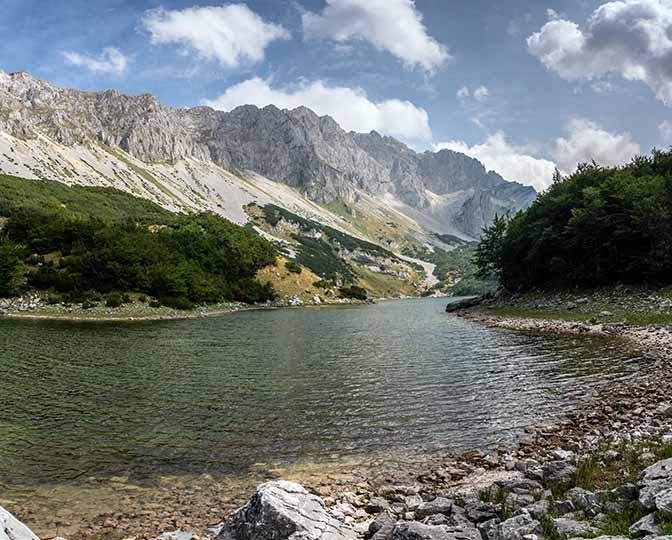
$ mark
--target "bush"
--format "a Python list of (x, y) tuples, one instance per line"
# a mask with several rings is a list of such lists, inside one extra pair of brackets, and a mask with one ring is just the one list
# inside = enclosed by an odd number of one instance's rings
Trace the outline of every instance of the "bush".
[(301, 265), (294, 261), (290, 260), (285, 263), (285, 266), (289, 272), (299, 274), (303, 271)]
[(24, 252), (23, 248), (6, 238), (0, 238), (0, 297), (10, 297), (19, 295), (24, 289), (27, 283), (25, 275), (25, 266), (23, 262)]
[(331, 283), (325, 280), (321, 279), (322, 280), (315, 281), (312, 285), (317, 288), (325, 289), (331, 286)]
[(164, 297), (159, 299), (160, 304), (177, 310), (181, 310), (188, 311), (192, 310), (196, 307), (190, 300), (183, 296), (179, 297)]
[(141, 303), (146, 303), (147, 301), (147, 297), (145, 295), (141, 295), (138, 297), (138, 301)]
[(149, 303), (149, 307), (154, 308), (160, 308), (162, 305), (160, 301), (156, 300), (151, 300)]
[(124, 302), (122, 296), (116, 293), (112, 293), (107, 296), (106, 301), (106, 305), (107, 307), (116, 308), (120, 307)]
[(121, 301), (123, 304), (127, 304), (131, 302), (132, 301), (130, 295), (126, 293), (125, 293), (121, 295)]
[(367, 291), (363, 288), (359, 286), (355, 285), (347, 286), (339, 288), (339, 296), (343, 298), (348, 298), (362, 300), (367, 300), (368, 296)]
[(59, 294), (54, 293), (47, 295), (47, 304), (50, 305), (56, 305), (61, 303), (63, 299), (62, 298)]
[(86, 301), (82, 302), (82, 309), (87, 310), (89, 310), (94, 308), (98, 305), (97, 304), (89, 300), (84, 300)]

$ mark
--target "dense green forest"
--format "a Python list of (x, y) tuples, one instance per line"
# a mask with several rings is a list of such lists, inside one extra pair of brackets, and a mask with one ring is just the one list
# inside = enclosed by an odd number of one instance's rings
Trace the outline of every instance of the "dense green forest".
[(271, 285), (258, 283), (255, 277), (257, 270), (274, 262), (277, 254), (271, 244), (250, 231), (213, 214), (175, 215), (152, 203), (113, 189), (69, 187), (59, 184), (0, 176), (0, 215), (3, 223), (0, 232), (0, 296), (18, 295), (27, 287), (51, 291), (69, 302), (83, 302), (100, 294), (135, 292), (151, 295), (161, 303), (172, 307), (189, 308), (195, 304), (232, 300), (260, 303), (274, 297)]
[(503, 286), (510, 290), (607, 285), (621, 283), (668, 284), (672, 282), (672, 151), (654, 151), (651, 156), (635, 158), (630, 164), (620, 167), (601, 167), (596, 164), (583, 164), (571, 175), (565, 178), (557, 176), (552, 186), (535, 201), (530, 208), (512, 218), (500, 217), (484, 233), (475, 257), (481, 275), (496, 275)]

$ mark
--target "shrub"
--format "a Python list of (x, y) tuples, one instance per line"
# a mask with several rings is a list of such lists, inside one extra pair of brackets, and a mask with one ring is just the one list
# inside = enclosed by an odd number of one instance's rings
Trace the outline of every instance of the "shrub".
[(178, 297), (164, 297), (159, 299), (159, 303), (166, 306), (174, 309), (187, 311), (195, 309), (195, 305), (187, 298), (183, 296)]
[(112, 293), (107, 296), (106, 303), (106, 307), (116, 308), (120, 307), (124, 302), (122, 296), (116, 293)]
[(126, 293), (125, 293), (121, 295), (121, 302), (124, 304), (130, 303), (132, 301), (130, 295)]
[(97, 304), (89, 300), (84, 300), (86, 301), (82, 302), (82, 309), (87, 310), (89, 310), (95, 308)]
[(324, 289), (328, 288), (331, 284), (327, 281), (322, 279), (319, 280), (314, 282), (313, 285), (314, 287)]
[(0, 239), (0, 297), (7, 297), (16, 296), (22, 292), (26, 285), (25, 270), (25, 266), (23, 262), (23, 248), (16, 244), (6, 238)]
[(156, 300), (151, 300), (149, 303), (149, 307), (154, 308), (160, 308), (162, 305), (160, 301)]
[(47, 304), (50, 305), (56, 305), (61, 303), (62, 302), (62, 298), (59, 294), (53, 293), (52, 293), (47, 296)]
[(343, 298), (349, 298), (361, 300), (367, 300), (368, 296), (367, 291), (363, 288), (359, 286), (355, 285), (347, 286), (339, 288), (339, 295)]
[(141, 295), (138, 297), (138, 301), (141, 303), (146, 303), (147, 301), (147, 297), (145, 295)]
[(290, 260), (285, 263), (285, 266), (289, 272), (299, 274), (303, 271), (301, 265), (294, 261)]

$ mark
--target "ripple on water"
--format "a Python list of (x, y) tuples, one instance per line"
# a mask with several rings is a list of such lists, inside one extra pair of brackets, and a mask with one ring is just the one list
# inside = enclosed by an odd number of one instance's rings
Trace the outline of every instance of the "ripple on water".
[(0, 321), (0, 372), (3, 376), (0, 398), (0, 478), (9, 486), (73, 481), (80, 477), (122, 474), (141, 477), (167, 473), (246, 470), (252, 463), (327, 458), (333, 454), (395, 453), (410, 449), (459, 449), (492, 443), (542, 416), (553, 414), (602, 380), (626, 374), (637, 359), (604, 339), (556, 337), (520, 334), (482, 327), (442, 313), (446, 301), (426, 299), (340, 309), (313, 309), (245, 312), (220, 318), (146, 323), (74, 323), (62, 321)]

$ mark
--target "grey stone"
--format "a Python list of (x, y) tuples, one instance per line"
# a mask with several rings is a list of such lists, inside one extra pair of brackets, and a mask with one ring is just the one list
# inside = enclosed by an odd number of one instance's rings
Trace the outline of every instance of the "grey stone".
[(631, 537), (657, 536), (663, 533), (655, 518), (655, 514), (649, 514), (635, 523), (628, 529)]
[(410, 522), (402, 521), (397, 523), (392, 534), (392, 540), (482, 540), (479, 531), (475, 528), (450, 527), (443, 525), (429, 525), (417, 522)]
[(656, 463), (645, 469), (640, 476), (638, 485), (640, 489), (639, 500), (647, 509), (654, 510), (656, 507), (655, 497), (659, 493), (672, 488), (672, 458)]
[(466, 503), (464, 508), (467, 518), (474, 523), (482, 523), (490, 520), (496, 517), (501, 507), (500, 505), (478, 501)]
[(543, 530), (540, 523), (527, 513), (521, 513), (497, 525), (496, 540), (529, 540), (533, 535), (540, 538), (543, 536)]
[(555, 518), (553, 522), (559, 535), (564, 538), (581, 535), (588, 533), (592, 534), (597, 532), (597, 529), (591, 526), (589, 522), (580, 521), (564, 518)]
[(658, 511), (666, 515), (672, 515), (672, 488), (670, 488), (660, 492), (656, 494), (655, 499), (655, 506)]
[(587, 516), (591, 517), (597, 515), (601, 510), (601, 506), (598, 495), (592, 492), (586, 490), (579, 487), (575, 487), (567, 491), (566, 496), (572, 501), (576, 508), (583, 510)]
[(548, 486), (558, 485), (570, 482), (574, 477), (577, 470), (575, 466), (566, 462), (557, 460), (548, 462), (542, 467), (543, 483)]
[(404, 503), (409, 511), (415, 511), (423, 502), (423, 498), (418, 495), (405, 496)]
[(381, 497), (372, 497), (368, 504), (366, 506), (366, 511), (370, 513), (379, 513), (390, 508), (389, 502), (385, 499)]
[(294, 540), (354, 540), (358, 537), (353, 530), (339, 522), (324, 506), (319, 498), (310, 494), (299, 484), (285, 481), (277, 481), (259, 485), (255, 494), (246, 505), (235, 511), (229, 518), (221, 532), (217, 535), (216, 540), (285, 540), (291, 537)]
[(414, 511), (417, 519), (421, 520), (431, 515), (438, 514), (451, 515), (453, 508), (453, 502), (450, 500), (443, 497), (437, 497), (436, 499), (420, 504)]
[(0, 540), (39, 540), (37, 536), (24, 524), (17, 519), (10, 513), (2, 507), (0, 505)]
[(500, 519), (494, 518), (479, 524), (477, 527), (481, 534), (483, 540), (497, 540), (497, 530), (500, 523)]

